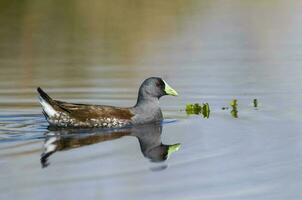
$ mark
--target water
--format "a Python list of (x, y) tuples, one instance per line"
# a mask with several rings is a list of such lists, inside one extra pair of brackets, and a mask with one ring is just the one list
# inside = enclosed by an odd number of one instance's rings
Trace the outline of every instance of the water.
[[(1, 1), (0, 26), (0, 199), (187, 199), (302, 199), (302, 159), (301, 110), (302, 90), (301, 81), (302, 30), (300, 25), (302, 3), (298, 1), (174, 1), (75, 1), (69, 2), (28, 0), (24, 1)], [(54, 98), (74, 102), (129, 106), (135, 104), (139, 84), (148, 76), (161, 76), (180, 93), (178, 97), (163, 97), (160, 102), (166, 120), (162, 126), (155, 126), (134, 130), (106, 130), (69, 132), (48, 130), (37, 99), (36, 87), (41, 86)], [(211, 111), (208, 119), (194, 115), (188, 116), (185, 111), (186, 103), (209, 103)], [(157, 153), (151, 155), (145, 150), (162, 144), (166, 145), (181, 144), (181, 148), (166, 160)], [(222, 111), (222, 107), (228, 107), (233, 98), (238, 100), (238, 118), (232, 117), (230, 108)], [(57, 150), (44, 160), (40, 161), (47, 149)], [(258, 108), (253, 108), (253, 99), (258, 99)]]

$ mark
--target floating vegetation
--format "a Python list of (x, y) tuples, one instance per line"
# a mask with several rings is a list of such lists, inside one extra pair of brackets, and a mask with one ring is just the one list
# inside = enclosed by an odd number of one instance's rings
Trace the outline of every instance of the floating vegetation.
[(209, 118), (210, 114), (210, 108), (208, 103), (203, 103), (202, 110), (202, 114), (204, 118)]
[(198, 115), (203, 114), (201, 115), (205, 118), (209, 118), (210, 114), (210, 107), (208, 103), (204, 103), (201, 105), (197, 103), (193, 104), (187, 104), (186, 107), (186, 112), (188, 115), (192, 115), (193, 114)]
[(233, 107), (233, 108), (238, 106), (237, 99), (233, 99), (230, 103), (230, 106)]
[(253, 99), (253, 104), (254, 108), (258, 108), (258, 100), (257, 99)]
[(231, 113), (231, 114), (234, 118), (238, 118), (238, 106), (237, 99), (233, 99), (230, 103), (230, 105), (232, 109), (230, 113)]
[(189, 115), (196, 114), (194, 115), (199, 115), (201, 113), (202, 107), (201, 108), (200, 104), (196, 103), (194, 104), (187, 104), (186, 107), (186, 113)]
[[(210, 107), (208, 103), (204, 103), (200, 104), (198, 103), (194, 103), (196, 104), (187, 104), (186, 107), (186, 113), (189, 115), (202, 115), (204, 119), (205, 118), (209, 118), (210, 116)], [(238, 118), (238, 100), (236, 99), (232, 99), (229, 104), (229, 106), (224, 106), (220, 108), (223, 110), (230, 110), (230, 113), (233, 118)], [(259, 106), (259, 103), (258, 99), (254, 98), (252, 101), (253, 107), (257, 110)]]

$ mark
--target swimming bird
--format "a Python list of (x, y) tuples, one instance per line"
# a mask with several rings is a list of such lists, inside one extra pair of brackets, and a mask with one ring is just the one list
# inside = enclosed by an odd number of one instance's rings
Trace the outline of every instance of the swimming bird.
[(165, 95), (177, 96), (179, 94), (161, 78), (157, 77), (150, 77), (143, 82), (139, 88), (137, 102), (133, 107), (124, 108), (105, 105), (95, 105), (71, 103), (55, 100), (48, 95), (39, 87), (37, 89), (39, 95), (39, 101), (42, 107), (44, 116), (45, 116), (51, 127), (60, 127), (83, 128), (92, 128), (96, 127), (101, 128), (106, 128), (123, 127), (129, 125), (133, 125), (157, 122), (162, 121), (163, 117), (159, 102), (159, 98)]

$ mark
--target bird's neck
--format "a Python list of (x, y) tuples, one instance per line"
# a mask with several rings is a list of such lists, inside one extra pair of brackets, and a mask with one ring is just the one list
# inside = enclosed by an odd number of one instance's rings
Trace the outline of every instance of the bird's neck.
[(148, 96), (147, 98), (143, 96), (139, 96), (137, 100), (137, 102), (135, 106), (133, 107), (141, 107), (147, 105), (154, 107), (158, 107), (157, 106), (159, 107), (159, 99), (156, 97), (152, 97)]
[(139, 98), (136, 104), (131, 110), (135, 115), (132, 119), (133, 123), (136, 124), (150, 123), (153, 122), (160, 121), (164, 118), (163, 117), (160, 107), (158, 98)]

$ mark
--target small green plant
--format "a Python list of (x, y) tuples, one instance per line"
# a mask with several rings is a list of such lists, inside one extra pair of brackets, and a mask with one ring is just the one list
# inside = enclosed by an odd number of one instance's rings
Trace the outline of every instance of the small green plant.
[(254, 108), (257, 108), (258, 106), (258, 100), (257, 99), (253, 99), (253, 104)]
[[(210, 116), (210, 107), (208, 103), (204, 103), (200, 104), (199, 103), (196, 103), (192, 104), (187, 104), (186, 107), (186, 113), (189, 115), (200, 115), (204, 118), (209, 118)], [(224, 106), (220, 108), (223, 110), (230, 110), (230, 113), (233, 118), (237, 118), (239, 117), (238, 114), (239, 113), (238, 108), (238, 100), (236, 99), (232, 99), (229, 104), (229, 106)], [(258, 99), (254, 98), (252, 102), (253, 102), (253, 107), (257, 110), (259, 106), (259, 104)]]
[(210, 107), (208, 103), (204, 103), (201, 105), (198, 103), (194, 103), (196, 104), (187, 104), (186, 107), (186, 112), (188, 115), (192, 115), (193, 114), (198, 115), (203, 114), (201, 115), (205, 118), (209, 118), (210, 114)]
[(230, 106), (233, 107), (237, 107), (238, 106), (237, 99), (233, 99), (230, 103)]
[(233, 99), (230, 103), (230, 105), (232, 109), (230, 113), (231, 113), (231, 114), (234, 118), (238, 118), (238, 106), (237, 99)]
[(194, 104), (187, 104), (186, 107), (186, 113), (189, 115), (193, 114), (198, 115), (201, 113), (202, 107), (201, 108), (200, 104), (196, 103)]

